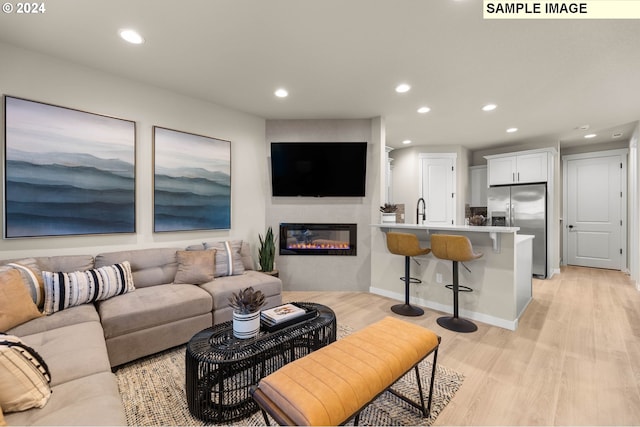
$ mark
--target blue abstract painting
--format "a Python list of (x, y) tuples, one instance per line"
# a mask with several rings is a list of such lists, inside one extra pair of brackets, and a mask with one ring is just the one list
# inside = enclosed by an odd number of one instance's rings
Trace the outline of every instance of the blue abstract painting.
[(135, 232), (135, 122), (17, 98), (5, 96), (5, 234), (6, 238)]
[(155, 126), (153, 130), (154, 146), (154, 232), (216, 229), (229, 229), (231, 214), (231, 142), (222, 140), (178, 131)]

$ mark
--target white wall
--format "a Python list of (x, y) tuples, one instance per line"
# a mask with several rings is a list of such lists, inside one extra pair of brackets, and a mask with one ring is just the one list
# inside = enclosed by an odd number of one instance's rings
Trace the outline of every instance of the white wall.
[[(262, 233), (265, 227), (265, 195), (268, 191), (265, 144), (264, 139), (265, 123), (264, 119), (235, 111), (210, 103), (176, 94), (169, 91), (139, 82), (124, 79), (92, 69), (0, 43), (0, 90), (2, 94), (24, 98), (135, 121), (136, 125), (136, 234), (99, 235), (46, 238), (6, 239), (0, 240), (0, 259), (7, 258), (61, 254), (94, 254), (107, 251), (136, 248), (171, 246), (179, 247), (208, 240), (238, 238), (247, 240), (255, 246), (258, 233)], [(153, 233), (153, 205), (152, 126), (155, 125), (231, 141), (232, 165), (232, 213), (231, 230)], [(2, 215), (4, 215), (4, 194), (2, 194)]]
[(279, 223), (357, 223), (357, 256), (321, 256), (311, 255), (299, 256), (289, 255), (276, 257), (276, 266), (279, 271), (285, 290), (348, 291), (368, 291), (370, 284), (370, 257), (372, 212), (379, 207), (381, 187), (381, 157), (383, 152), (381, 119), (357, 119), (355, 120), (267, 120), (266, 125), (266, 146), (269, 151), (271, 142), (368, 142), (367, 151), (367, 173), (366, 194), (363, 198), (330, 197), (322, 198), (300, 197), (271, 197), (271, 191), (267, 189), (267, 225), (273, 227), (274, 232), (279, 233)]

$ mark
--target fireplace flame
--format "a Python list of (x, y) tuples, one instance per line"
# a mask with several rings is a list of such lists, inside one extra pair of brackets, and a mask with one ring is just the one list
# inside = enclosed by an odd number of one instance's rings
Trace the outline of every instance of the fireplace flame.
[(307, 249), (312, 250), (319, 249), (317, 250), (336, 249), (342, 249), (346, 250), (350, 249), (349, 243), (343, 242), (319, 243), (321, 242), (312, 242), (308, 243), (296, 243), (287, 245), (288, 249)]

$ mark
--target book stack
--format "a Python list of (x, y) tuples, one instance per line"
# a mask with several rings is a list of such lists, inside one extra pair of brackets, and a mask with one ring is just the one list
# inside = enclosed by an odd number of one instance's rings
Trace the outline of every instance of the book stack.
[(315, 315), (315, 310), (311, 311), (293, 303), (288, 303), (266, 310), (261, 311), (261, 322), (264, 328), (269, 331), (274, 331), (290, 325), (310, 318)]

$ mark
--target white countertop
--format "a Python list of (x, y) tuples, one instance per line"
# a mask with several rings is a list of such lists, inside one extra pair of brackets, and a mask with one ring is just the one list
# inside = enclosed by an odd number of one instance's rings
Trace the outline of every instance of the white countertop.
[(520, 230), (520, 227), (487, 226), (456, 225), (445, 226), (441, 225), (433, 225), (425, 224), (421, 225), (401, 223), (384, 223), (382, 224), (372, 224), (373, 227), (400, 229), (423, 230), (459, 231), (475, 232), (496, 233), (515, 233)]

